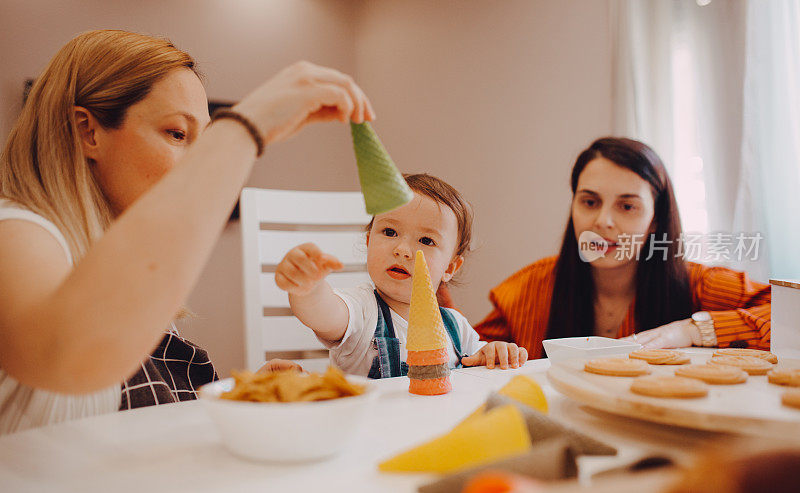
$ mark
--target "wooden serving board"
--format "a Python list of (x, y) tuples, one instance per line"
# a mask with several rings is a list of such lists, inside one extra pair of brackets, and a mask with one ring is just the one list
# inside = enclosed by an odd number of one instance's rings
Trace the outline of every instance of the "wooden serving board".
[[(618, 377), (598, 375), (583, 371), (586, 359), (575, 359), (552, 364), (548, 372), (548, 379), (552, 387), (568, 397), (588, 406), (612, 413), (644, 420), (699, 429), (775, 437), (800, 436), (800, 409), (784, 406), (781, 402), (781, 395), (791, 388), (768, 383), (766, 376), (749, 376), (746, 383), (733, 385), (708, 385), (709, 393), (706, 397), (685, 399), (648, 397), (632, 393), (629, 389), (634, 377)], [(672, 375), (678, 366), (666, 365), (650, 365), (651, 375)], [(694, 364), (706, 363), (713, 351), (696, 352), (687, 352)], [(800, 360), (781, 359), (776, 367), (785, 368), (800, 368)]]

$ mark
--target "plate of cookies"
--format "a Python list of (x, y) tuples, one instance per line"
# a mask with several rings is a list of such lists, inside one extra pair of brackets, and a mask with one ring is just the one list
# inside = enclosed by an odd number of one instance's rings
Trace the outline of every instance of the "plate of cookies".
[(709, 430), (775, 436), (800, 433), (800, 360), (780, 359), (770, 352), (751, 349), (694, 349), (685, 350), (641, 349), (630, 352), (627, 356), (573, 359), (551, 363), (547, 377), (554, 388), (568, 397), (594, 408), (630, 417), (667, 424)]

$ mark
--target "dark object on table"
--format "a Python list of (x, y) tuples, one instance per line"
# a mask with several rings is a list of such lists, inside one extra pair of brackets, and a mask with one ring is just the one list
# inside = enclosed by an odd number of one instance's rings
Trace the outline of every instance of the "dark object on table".
[(758, 493), (768, 491), (772, 493), (794, 493), (800, 490), (800, 475), (800, 448), (775, 448), (766, 450), (752, 451), (751, 446), (743, 445), (738, 447), (727, 447), (704, 454), (688, 469), (672, 487), (666, 490), (667, 493), (693, 493), (702, 491), (712, 493)]

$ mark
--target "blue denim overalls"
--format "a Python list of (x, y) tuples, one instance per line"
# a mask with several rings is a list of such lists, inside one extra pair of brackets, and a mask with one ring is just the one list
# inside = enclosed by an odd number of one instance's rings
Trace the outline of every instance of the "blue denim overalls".
[[(378, 306), (378, 317), (372, 345), (378, 351), (378, 355), (374, 358), (368, 376), (373, 379), (394, 377), (408, 375), (408, 366), (406, 362), (400, 360), (399, 340), (395, 334), (391, 317), (390, 309), (375, 289), (374, 293)], [(461, 368), (461, 360), (464, 356), (461, 352), (461, 345), (457, 321), (447, 309), (440, 307), (440, 312), (447, 332), (453, 344), (454, 351), (458, 362), (456, 368)]]

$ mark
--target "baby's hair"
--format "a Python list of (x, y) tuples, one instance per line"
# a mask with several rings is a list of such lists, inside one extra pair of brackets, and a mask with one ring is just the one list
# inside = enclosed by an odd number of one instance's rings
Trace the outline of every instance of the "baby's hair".
[[(439, 178), (428, 174), (404, 174), (403, 176), (409, 187), (415, 192), (428, 197), (441, 204), (445, 205), (453, 211), (457, 220), (458, 241), (454, 256), (463, 256), (469, 251), (471, 242), (472, 234), (473, 213), (470, 205), (455, 188)], [(365, 229), (369, 232), (374, 221), (374, 216)]]

